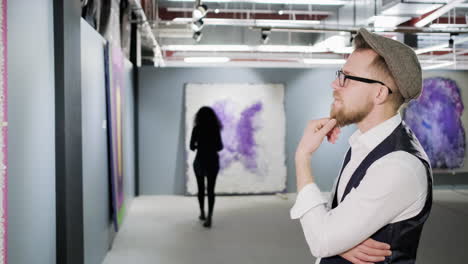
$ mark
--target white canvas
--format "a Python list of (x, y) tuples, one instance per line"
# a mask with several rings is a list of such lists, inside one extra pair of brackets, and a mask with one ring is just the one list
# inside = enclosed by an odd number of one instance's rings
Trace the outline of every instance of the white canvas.
[(209, 106), (213, 108), (223, 124), (222, 137), (224, 148), (220, 153), (220, 170), (216, 184), (216, 193), (232, 194), (253, 193), (271, 193), (284, 191), (286, 184), (285, 147), (284, 85), (280, 84), (187, 84), (185, 89), (186, 111), (186, 138), (185, 142), (187, 167), (186, 174), (186, 191), (190, 194), (197, 194), (196, 180), (193, 168), (193, 162), (195, 158), (195, 152), (189, 150), (189, 146), (195, 113), (203, 106)]

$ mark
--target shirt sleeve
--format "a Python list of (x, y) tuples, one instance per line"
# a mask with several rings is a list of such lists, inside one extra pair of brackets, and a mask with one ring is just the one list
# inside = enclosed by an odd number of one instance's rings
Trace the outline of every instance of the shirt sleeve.
[(315, 207), (321, 205), (326, 204), (327, 202), (317, 185), (314, 182), (303, 187), (301, 191), (299, 192), (294, 205), (290, 212), (291, 219), (297, 219), (303, 216), (306, 212)]
[[(316, 197), (318, 191), (311, 187), (306, 186), (298, 195), (296, 203), (291, 211), (292, 218), (299, 217), (306, 240), (313, 255), (317, 257), (326, 257), (338, 255), (358, 245), (384, 226), (388, 224), (401, 213), (419, 199), (421, 195), (427, 195), (427, 180), (425, 168), (420, 160), (407, 152), (399, 151), (387, 155), (377, 161), (369, 167), (366, 174), (358, 187), (353, 189), (339, 205), (332, 210), (327, 209), (324, 203), (320, 203)], [(309, 207), (303, 204), (310, 204)]]

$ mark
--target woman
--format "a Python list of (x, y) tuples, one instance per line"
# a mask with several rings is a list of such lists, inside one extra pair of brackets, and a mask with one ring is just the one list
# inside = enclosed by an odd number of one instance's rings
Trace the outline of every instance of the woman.
[[(223, 146), (220, 133), (222, 125), (212, 108), (205, 106), (199, 109), (195, 117), (190, 143), (190, 149), (193, 151), (197, 150), (196, 158), (193, 165), (198, 187), (198, 198), (200, 209), (199, 220), (205, 220), (204, 227), (211, 227), (213, 211), (215, 200), (215, 192), (214, 192), (217, 175), (219, 171), (219, 157), (217, 152), (222, 150)], [(204, 205), (205, 187), (205, 176), (207, 179), (208, 206), (208, 217), (205, 217)]]

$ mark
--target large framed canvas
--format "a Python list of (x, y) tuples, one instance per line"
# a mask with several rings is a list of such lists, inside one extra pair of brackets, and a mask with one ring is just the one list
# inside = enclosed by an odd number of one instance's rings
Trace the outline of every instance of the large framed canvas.
[(272, 193), (284, 191), (286, 187), (285, 140), (284, 86), (280, 84), (205, 84), (188, 83), (185, 88), (185, 96), (186, 160), (186, 193), (191, 194), (197, 194), (197, 186), (193, 168), (193, 162), (195, 158), (195, 152), (190, 151), (189, 144), (196, 112), (203, 106), (210, 106), (215, 111), (223, 126), (221, 133), (224, 149), (219, 152), (220, 168), (216, 184), (216, 194), (247, 194)]
[(122, 89), (124, 84), (124, 58), (121, 50), (119, 46), (108, 44), (106, 46), (106, 85), (108, 136), (109, 170), (110, 174), (111, 191), (113, 214), (113, 219), (116, 232), (121, 225), (124, 213), (123, 171), (123, 146), (122, 142), (123, 102), (124, 102)]
[(466, 135), (465, 128), (468, 124), (468, 117), (464, 108), (464, 103), (468, 98), (466, 92), (468, 88), (467, 84), (468, 80), (466, 72), (462, 71), (430, 71), (424, 73), (422, 95), (416, 100), (411, 101), (404, 111), (404, 120), (414, 132), (428, 155), (432, 168), (439, 172), (450, 171), (455, 172), (468, 171), (468, 159), (466, 151)]

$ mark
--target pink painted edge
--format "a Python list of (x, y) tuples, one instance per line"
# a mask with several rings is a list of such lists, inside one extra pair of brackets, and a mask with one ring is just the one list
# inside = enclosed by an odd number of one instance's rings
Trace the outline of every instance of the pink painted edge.
[[(3, 162), (6, 166), (5, 175), (5, 185), (3, 191), (3, 206), (5, 210), (5, 216), (4, 227), (5, 233), (3, 241), (4, 257), (4, 263), (7, 264), (8, 262), (8, 200), (8, 160), (8, 127), (2, 127), (3, 131), (3, 137), (4, 147), (2, 151), (4, 152), (4, 158)], [(7, 4), (7, 0), (2, 0), (3, 4), (3, 19), (2, 24), (4, 48), (3, 51), (4, 60), (2, 66), (4, 70), (3, 73), (3, 87), (2, 87), (4, 99), (3, 109), (4, 113), (4, 118), (3, 122), (8, 122), (8, 87), (7, 64)]]

